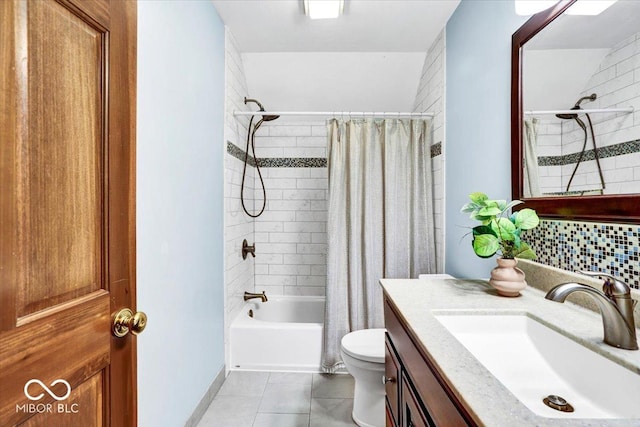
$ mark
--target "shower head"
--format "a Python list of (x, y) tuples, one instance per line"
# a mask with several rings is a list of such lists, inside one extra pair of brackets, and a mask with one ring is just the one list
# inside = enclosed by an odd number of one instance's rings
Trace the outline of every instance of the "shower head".
[[(261, 112), (265, 111), (265, 110), (263, 106), (260, 102), (255, 99), (251, 99), (246, 97), (244, 99), (244, 103), (245, 105), (250, 102), (252, 102), (258, 105), (260, 113)], [(263, 121), (272, 121), (277, 119), (281, 116), (277, 115), (262, 115), (262, 119), (261, 119), (260, 123)]]
[[(587, 100), (591, 102), (596, 100), (597, 96), (595, 93), (591, 94), (591, 95), (580, 98), (576, 103), (571, 109), (572, 110), (581, 110), (580, 104), (585, 101), (587, 101)], [(572, 114), (568, 113), (566, 114), (556, 114), (556, 118), (557, 117), (561, 119), (575, 119), (579, 116), (576, 114)]]
[[(561, 119), (577, 119), (579, 115), (575, 114), (566, 113), (564, 114), (556, 114), (556, 118), (557, 117)], [(575, 106), (570, 109), (573, 110), (578, 110), (582, 109), (577, 105)]]

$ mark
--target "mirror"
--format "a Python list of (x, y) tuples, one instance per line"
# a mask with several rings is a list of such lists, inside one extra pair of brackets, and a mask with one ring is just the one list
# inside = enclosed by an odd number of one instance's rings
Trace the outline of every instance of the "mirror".
[(563, 0), (551, 8), (533, 16), (513, 35), (512, 62), (512, 197), (525, 201), (526, 206), (536, 209), (540, 216), (605, 221), (640, 222), (640, 2), (619, 0), (597, 15), (575, 15), (576, 9), (586, 2)]

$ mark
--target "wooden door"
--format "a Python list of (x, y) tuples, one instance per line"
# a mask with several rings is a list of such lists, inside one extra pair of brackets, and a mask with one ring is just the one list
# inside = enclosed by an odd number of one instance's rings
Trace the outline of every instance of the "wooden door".
[(93, 426), (123, 427), (136, 425), (136, 376), (135, 337), (114, 338), (111, 333), (111, 316), (122, 307), (135, 308), (135, 96), (136, 74), (136, 5), (133, 1), (107, 0), (0, 0), (0, 381), (0, 426), (88, 427)]

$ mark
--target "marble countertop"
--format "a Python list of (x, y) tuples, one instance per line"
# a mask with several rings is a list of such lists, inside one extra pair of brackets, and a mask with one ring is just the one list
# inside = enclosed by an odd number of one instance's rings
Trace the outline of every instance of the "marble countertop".
[(530, 287), (521, 292), (521, 296), (514, 298), (500, 297), (485, 280), (449, 279), (381, 279), (380, 282), (385, 292), (398, 309), (420, 341), (425, 351), (430, 355), (471, 413), (483, 424), (490, 427), (509, 426), (639, 426), (640, 419), (596, 419), (560, 418), (548, 418), (537, 415), (525, 406), (508, 390), (478, 361), (466, 349), (433, 315), (433, 311), (456, 310), (471, 312), (475, 314), (492, 314), (496, 312), (516, 314), (529, 313), (550, 327), (623, 366), (640, 375), (640, 352), (618, 349), (603, 343), (603, 329), (601, 315), (569, 302), (554, 303), (545, 299), (542, 291)]

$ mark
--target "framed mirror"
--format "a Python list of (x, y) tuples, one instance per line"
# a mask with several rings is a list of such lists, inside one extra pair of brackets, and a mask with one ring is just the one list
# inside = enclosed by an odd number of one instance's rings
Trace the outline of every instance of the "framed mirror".
[(577, 8), (582, 3), (599, 3), (561, 0), (554, 6), (533, 16), (512, 36), (512, 161), (512, 197), (526, 202), (523, 206), (535, 209), (541, 217), (611, 222), (640, 223), (640, 2), (619, 0), (597, 15), (582, 15)]

